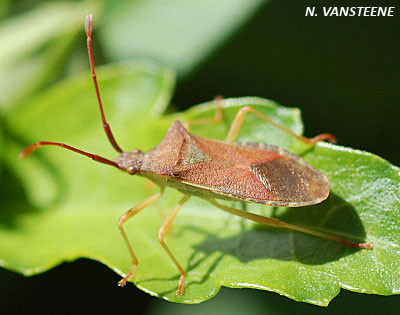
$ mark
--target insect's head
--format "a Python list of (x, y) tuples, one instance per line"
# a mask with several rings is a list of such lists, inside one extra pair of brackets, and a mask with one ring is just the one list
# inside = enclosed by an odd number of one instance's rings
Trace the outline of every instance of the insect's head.
[(142, 165), (143, 157), (144, 153), (142, 151), (138, 150), (133, 150), (135, 151), (127, 152), (123, 152), (116, 158), (114, 160), (118, 165), (119, 168), (128, 172), (129, 174), (133, 175), (140, 171), (141, 165)]

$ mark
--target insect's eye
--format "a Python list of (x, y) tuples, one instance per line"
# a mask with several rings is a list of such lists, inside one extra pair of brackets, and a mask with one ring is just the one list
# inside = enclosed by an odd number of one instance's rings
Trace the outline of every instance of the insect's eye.
[(128, 173), (132, 175), (133, 175), (137, 172), (137, 168), (136, 168), (132, 166), (128, 168), (127, 169)]

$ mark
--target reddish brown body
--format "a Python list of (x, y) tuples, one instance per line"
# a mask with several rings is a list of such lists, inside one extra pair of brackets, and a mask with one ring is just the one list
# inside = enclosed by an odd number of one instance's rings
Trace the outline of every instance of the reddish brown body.
[(204, 138), (189, 134), (179, 121), (175, 121), (171, 126), (162, 142), (153, 149), (145, 153), (137, 150), (132, 152), (123, 153), (115, 160), (121, 169), (125, 169), (132, 174), (144, 176), (161, 186), (171, 186), (185, 193), (207, 198), (234, 199), (277, 206), (287, 206), (291, 207), (309, 205), (321, 202), (328, 197), (330, 188), (328, 178), (299, 157), (277, 146), (254, 143), (228, 143)]

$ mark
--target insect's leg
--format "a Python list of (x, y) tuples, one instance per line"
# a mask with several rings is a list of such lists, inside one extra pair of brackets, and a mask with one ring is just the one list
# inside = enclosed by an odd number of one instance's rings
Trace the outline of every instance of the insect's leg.
[(306, 143), (310, 144), (314, 144), (320, 141), (327, 140), (334, 143), (336, 142), (336, 138), (330, 134), (321, 134), (315, 137), (310, 139), (297, 134), (285, 127), (273, 121), (272, 119), (258, 111), (249, 106), (245, 106), (239, 110), (239, 111), (236, 115), (234, 120), (231, 126), (225, 141), (229, 143), (233, 143), (236, 139), (247, 113), (250, 113), (265, 121), (287, 133), (292, 136)]
[(155, 183), (148, 179), (146, 179), (145, 185), (144, 185), (147, 192), (150, 193), (151, 193), (153, 189), (156, 185)]
[[(153, 192), (153, 188), (157, 186), (155, 183), (148, 179), (147, 179), (144, 186), (145, 186), (146, 191), (150, 194), (149, 195)], [(166, 214), (165, 210), (160, 203), (156, 203), (156, 207), (161, 219), (164, 220), (166, 216)]]
[(175, 218), (183, 204), (191, 197), (189, 195), (185, 195), (174, 207), (168, 216), (165, 220), (158, 233), (158, 238), (160, 243), (176, 266), (180, 273), (181, 274), (178, 287), (177, 294), (181, 295), (182, 293), (183, 288), (185, 279), (185, 271), (181, 266), (164, 241), (164, 237), (170, 228)]
[(225, 206), (218, 203), (214, 200), (210, 199), (210, 203), (222, 210), (249, 220), (266, 225), (289, 229), (313, 235), (318, 237), (327, 239), (335, 241), (356, 248), (371, 248), (371, 245), (368, 243), (360, 243), (347, 240), (337, 236), (324, 233), (303, 227), (295, 225), (290, 224), (275, 218), (271, 218), (240, 210)]
[(164, 190), (163, 188), (160, 192), (146, 199), (123, 214), (120, 218), (118, 223), (118, 227), (124, 239), (126, 245), (130, 254), (132, 260), (133, 266), (131, 270), (124, 278), (119, 281), (118, 285), (123, 287), (126, 283), (133, 275), (136, 269), (138, 264), (138, 260), (132, 248), (125, 232), (123, 228), (123, 224), (129, 220), (132, 217), (137, 214), (148, 206), (155, 202), (162, 196)]
[(223, 115), (222, 98), (221, 96), (217, 96), (214, 100), (215, 108), (215, 115), (214, 117), (187, 121), (183, 124), (185, 128), (188, 132), (190, 132), (191, 126), (198, 125), (216, 124), (222, 121)]

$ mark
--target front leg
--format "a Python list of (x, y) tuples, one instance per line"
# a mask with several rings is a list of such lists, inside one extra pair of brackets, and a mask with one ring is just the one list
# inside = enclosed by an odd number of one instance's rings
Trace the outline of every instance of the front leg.
[(126, 282), (131, 279), (138, 265), (138, 260), (132, 248), (125, 232), (123, 228), (123, 224), (129, 220), (129, 219), (143, 210), (147, 207), (155, 202), (162, 196), (164, 190), (163, 188), (160, 192), (146, 199), (123, 214), (120, 218), (118, 223), (118, 227), (123, 237), (131, 257), (133, 266), (129, 273), (122, 279), (117, 283), (121, 287), (125, 286)]

